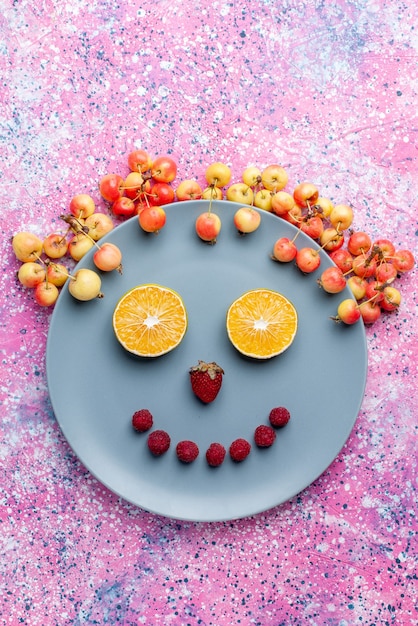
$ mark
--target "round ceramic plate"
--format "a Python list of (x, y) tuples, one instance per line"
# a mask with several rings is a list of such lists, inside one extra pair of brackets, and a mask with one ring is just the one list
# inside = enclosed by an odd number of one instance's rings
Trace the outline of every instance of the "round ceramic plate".
[[(297, 229), (285, 221), (261, 210), (261, 227), (252, 234), (241, 236), (234, 227), (233, 216), (238, 204), (217, 200), (211, 209), (222, 218), (222, 230), (215, 245), (205, 244), (195, 235), (195, 217), (208, 208), (207, 201), (176, 202), (165, 207), (168, 222), (157, 235), (142, 232), (136, 217), (126, 221), (103, 239), (119, 245), (123, 255), (123, 272), (102, 273), (103, 298), (87, 302), (76, 301), (64, 286), (53, 313), (47, 343), (47, 376), (52, 405), (61, 429), (77, 456), (96, 478), (121, 497), (149, 511), (173, 518), (197, 521), (221, 521), (249, 516), (272, 508), (296, 495), (324, 472), (345, 444), (361, 406), (367, 373), (367, 349), (363, 323), (347, 326), (331, 321), (340, 301), (352, 295), (348, 288), (336, 296), (327, 295), (316, 282), (323, 269), (333, 263), (322, 250), (320, 270), (304, 276), (293, 263), (281, 264), (270, 259), (274, 242), (283, 235), (293, 239)], [(132, 287), (145, 283), (156, 283), (175, 289), (183, 298), (188, 314), (188, 330), (181, 344), (171, 353), (155, 359), (141, 359), (126, 352), (117, 342), (112, 327), (112, 313), (119, 298)], [(228, 340), (225, 323), (227, 310), (231, 303), (247, 290), (265, 287), (280, 292), (292, 301), (298, 312), (298, 330), (293, 344), (280, 356), (262, 362), (242, 357)], [(192, 393), (189, 380), (189, 368), (200, 360), (215, 361), (226, 371), (222, 388), (215, 402), (205, 406)], [(156, 459), (147, 449), (147, 433), (136, 433), (131, 426), (132, 413), (141, 408), (148, 408), (154, 416), (154, 429), (165, 429), (173, 441), (168, 453)], [(234, 463), (228, 456), (219, 468), (210, 468), (204, 455), (209, 444), (217, 440), (227, 448), (239, 436), (252, 442), (252, 451), (243, 463)], [(292, 415), (287, 426), (277, 431), (276, 443), (268, 449), (257, 448), (252, 440), (256, 426), (267, 423), (271, 408), (285, 405)], [(182, 439), (193, 439), (201, 450), (196, 462), (186, 465), (176, 459), (175, 444)], [(317, 245), (302, 233), (296, 239), (298, 247)], [(94, 268), (91, 251), (77, 266)]]

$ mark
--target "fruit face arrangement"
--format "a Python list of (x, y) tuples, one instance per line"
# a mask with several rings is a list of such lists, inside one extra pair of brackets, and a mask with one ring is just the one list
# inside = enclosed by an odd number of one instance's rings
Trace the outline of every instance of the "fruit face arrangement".
[[(205, 245), (221, 245), (221, 218), (213, 210), (213, 201), (225, 199), (237, 205), (230, 217), (240, 237), (247, 237), (257, 230), (266, 211), (296, 227), (294, 238), (281, 237), (272, 243), (271, 259), (278, 264), (293, 262), (303, 274), (309, 275), (321, 270), (321, 251), (327, 252), (334, 265), (323, 270), (316, 282), (325, 293), (337, 296), (348, 286), (353, 296), (336, 304), (336, 313), (330, 320), (350, 325), (362, 320), (366, 325), (376, 322), (383, 312), (397, 311), (401, 301), (401, 292), (393, 283), (414, 267), (414, 254), (385, 238), (373, 241), (366, 232), (353, 229), (354, 212), (351, 206), (323, 197), (314, 183), (305, 180), (290, 190), (288, 173), (281, 165), (272, 164), (262, 169), (250, 165), (243, 171), (240, 180), (231, 184), (232, 170), (226, 163), (214, 162), (205, 169), (203, 186), (193, 179), (182, 180), (176, 187), (177, 164), (170, 156), (159, 156), (153, 160), (145, 150), (135, 150), (128, 154), (126, 174), (108, 173), (99, 180), (98, 190), (106, 208), (98, 211), (91, 194), (79, 193), (70, 199), (67, 214), (60, 216), (63, 224), (62, 232), (52, 232), (43, 237), (23, 230), (14, 235), (11, 242), (16, 259), (21, 263), (16, 277), (21, 285), (33, 291), (35, 302), (45, 307), (54, 305), (63, 286), (67, 283), (70, 295), (82, 302), (103, 298), (102, 277), (109, 272), (123, 273), (122, 253), (115, 244), (99, 241), (115, 227), (114, 221), (135, 217), (132, 225), (153, 236), (166, 226), (165, 204), (190, 200), (202, 200), (202, 211), (194, 221), (195, 234)], [(181, 297), (168, 287), (153, 284), (137, 285), (121, 298), (114, 310), (113, 330), (122, 347), (140, 357), (158, 357), (177, 347), (187, 331), (187, 314)], [(236, 349), (245, 356), (260, 360), (278, 356), (291, 345), (297, 331), (298, 317), (293, 305), (281, 294), (265, 289), (256, 289), (242, 295), (228, 309), (226, 319), (227, 336)], [(222, 388), (224, 371), (218, 364), (200, 361), (189, 370), (192, 391), (204, 405), (213, 402)], [(223, 465), (228, 450), (230, 458), (239, 464), (251, 453), (252, 443), (239, 437), (227, 447), (215, 441), (206, 450), (205, 457), (210, 468)], [(285, 407), (274, 407), (268, 417), (268, 424), (260, 424), (254, 431), (254, 444), (261, 449), (271, 447), (275, 443), (277, 430), (289, 423), (290, 413)], [(159, 428), (148, 435), (148, 448), (155, 458), (165, 454), (171, 447), (171, 436)], [(196, 442), (184, 440), (176, 444), (176, 456), (182, 463), (193, 463), (200, 454)], [(141, 434), (153, 428), (153, 417), (148, 409), (139, 409), (132, 418), (133, 429)], [(90, 251), (96, 269), (70, 269)], [(312, 245), (297, 246), (300, 232), (312, 238)]]

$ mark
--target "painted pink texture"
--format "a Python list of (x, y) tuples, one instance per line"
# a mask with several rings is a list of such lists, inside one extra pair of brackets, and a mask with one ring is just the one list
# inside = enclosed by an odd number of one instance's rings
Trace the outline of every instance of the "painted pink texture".
[[(25, 229), (42, 237), (61, 226), (59, 217), (75, 193), (90, 193), (103, 211), (110, 211), (98, 192), (99, 177), (109, 172), (127, 173), (126, 156), (137, 147), (153, 155), (170, 154), (178, 164), (177, 182), (194, 177), (203, 185), (205, 167), (216, 160), (230, 165), (235, 183), (246, 166), (279, 163), (289, 172), (289, 190), (304, 179), (317, 183), (322, 195), (354, 207), (354, 229), (367, 231), (373, 239), (386, 237), (417, 255), (418, 89), (418, 15), (414, 0), (397, 3), (390, 0), (285, 1), (255, 0), (202, 2), (195, 0), (57, 2), (0, 0), (1, 141), (0, 168), (2, 185), (0, 301), (1, 305), (0, 462), (1, 579), (0, 620), (4, 625), (53, 626), (99, 624), (293, 626), (411, 625), (417, 623), (416, 453), (417, 403), (417, 286), (415, 269), (396, 280), (403, 297), (399, 310), (385, 315), (366, 331), (369, 360), (368, 377), (363, 404), (349, 439), (335, 460), (316, 481), (291, 500), (264, 513), (232, 522), (192, 523), (157, 516), (127, 503), (99, 483), (78, 460), (61, 432), (50, 403), (45, 368), (45, 349), (52, 309), (37, 306), (30, 292), (15, 280), (19, 266), (11, 247), (11, 235)], [(334, 366), (345, 367), (343, 353)]]

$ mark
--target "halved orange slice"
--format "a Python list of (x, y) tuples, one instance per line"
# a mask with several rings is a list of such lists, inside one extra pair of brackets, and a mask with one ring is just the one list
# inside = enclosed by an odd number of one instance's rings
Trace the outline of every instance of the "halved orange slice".
[(229, 339), (237, 350), (244, 355), (257, 359), (267, 359), (278, 355), (285, 351), (292, 343), (297, 332), (298, 318), (296, 310), (292, 303), (280, 293), (267, 289), (260, 288), (246, 292), (234, 301), (229, 308), (227, 313), (226, 326)]
[(179, 294), (170, 288), (154, 284), (142, 284), (131, 289), (118, 301), (113, 314), (113, 328), (117, 339), (126, 350), (141, 357), (157, 357), (169, 352), (178, 346), (182, 340), (187, 330), (187, 313), (182, 299)]

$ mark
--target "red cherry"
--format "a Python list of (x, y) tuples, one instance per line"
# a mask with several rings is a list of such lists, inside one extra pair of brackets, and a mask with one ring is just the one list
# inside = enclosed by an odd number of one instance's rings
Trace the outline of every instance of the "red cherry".
[(99, 190), (103, 198), (108, 201), (113, 203), (121, 196), (123, 195), (123, 187), (124, 181), (122, 177), (117, 174), (109, 173), (102, 177), (99, 183)]

